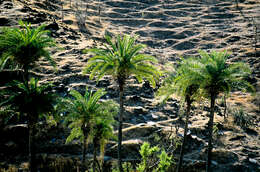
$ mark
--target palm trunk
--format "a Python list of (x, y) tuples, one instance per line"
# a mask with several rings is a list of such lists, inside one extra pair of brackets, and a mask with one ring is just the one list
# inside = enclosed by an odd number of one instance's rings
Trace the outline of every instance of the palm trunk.
[(224, 119), (227, 119), (228, 116), (226, 116), (227, 107), (226, 96), (225, 94), (224, 96)]
[(29, 88), (29, 84), (28, 86), (29, 82), (28, 84), (29, 80), (29, 72), (27, 67), (24, 67), (23, 80), (24, 83), (27, 88)]
[(82, 166), (85, 162), (86, 150), (86, 137), (84, 134), (83, 139), (83, 146), (82, 159)]
[(123, 172), (122, 163), (121, 144), (122, 146), (122, 118), (124, 110), (123, 101), (123, 96), (124, 90), (123, 85), (124, 87), (123, 81), (120, 85), (119, 83), (120, 99), (120, 105), (119, 120), (118, 135), (118, 163), (119, 171), (122, 172)]
[(180, 157), (179, 155), (179, 160), (177, 168), (177, 172), (180, 172), (181, 170), (182, 165), (183, 161), (184, 152), (184, 148), (186, 144), (187, 136), (188, 128), (188, 124), (190, 112), (191, 105), (191, 101), (189, 96), (187, 96), (186, 101), (187, 105), (186, 116), (185, 127), (184, 132), (184, 136), (181, 148)]
[(33, 132), (34, 128), (33, 125), (28, 122), (29, 139), (28, 142), (29, 140), (28, 146), (29, 162), (29, 171), (32, 172), (36, 172), (34, 161), (35, 161), (34, 158), (33, 142)]
[(206, 172), (211, 172), (211, 157), (213, 145), (212, 144), (212, 137), (213, 129), (214, 115), (215, 103), (215, 99), (216, 97), (214, 93), (211, 93), (211, 102), (210, 113), (209, 128), (209, 135), (208, 146), (207, 157)]
[[(96, 172), (96, 162), (97, 162), (97, 144), (96, 143), (94, 143), (94, 145), (93, 144), (94, 148), (93, 148), (94, 150), (93, 150), (93, 172)], [(94, 141), (95, 142), (95, 141)]]

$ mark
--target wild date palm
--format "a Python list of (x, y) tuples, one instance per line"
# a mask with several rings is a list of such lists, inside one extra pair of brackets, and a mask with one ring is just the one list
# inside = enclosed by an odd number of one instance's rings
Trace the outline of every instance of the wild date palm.
[(12, 87), (11, 94), (10, 98), (3, 104), (6, 105), (11, 105), (11, 107), (17, 111), (22, 115), (25, 115), (27, 121), (29, 133), (29, 140), (28, 144), (29, 156), (29, 167), (31, 172), (35, 172), (36, 170), (35, 157), (35, 153), (33, 148), (34, 142), (34, 133), (35, 127), (39, 119), (40, 118), (45, 117), (52, 114), (51, 113), (55, 110), (54, 109), (53, 105), (55, 104), (56, 96), (55, 94), (51, 92), (51, 85), (49, 84), (40, 85), (38, 84), (38, 80), (32, 77), (27, 85), (23, 82), (15, 82), (15, 85)]
[[(101, 170), (101, 168), (105, 151), (105, 148), (107, 141), (114, 137), (113, 130), (113, 125), (115, 121), (112, 115), (105, 114), (107, 115), (100, 115), (95, 117), (95, 120), (93, 128), (92, 136), (93, 148), (94, 146), (93, 155), (93, 172), (97, 171), (96, 170), (96, 163), (98, 166), (100, 172)], [(101, 163), (98, 162), (97, 157), (97, 151), (98, 145), (100, 146), (101, 162)], [(113, 110), (113, 112), (118, 112), (114, 110)], [(111, 114), (110, 112), (109, 114)]]
[(49, 31), (45, 30), (43, 25), (36, 28), (32, 28), (30, 24), (20, 21), (19, 23), (21, 28), (5, 28), (1, 29), (0, 37), (0, 41), (1, 59), (3, 59), (1, 63), (2, 65), (6, 64), (6, 60), (10, 60), (13, 65), (16, 65), (23, 70), (23, 75), (24, 81), (26, 84), (29, 80), (28, 72), (40, 58), (43, 57), (48, 61), (49, 61), (51, 65), (55, 66), (55, 62), (51, 57), (49, 52), (47, 48), (55, 46), (54, 41), (48, 35)]
[(221, 93), (229, 94), (228, 93), (235, 89), (239, 89), (253, 91), (254, 89), (245, 79), (251, 72), (249, 65), (241, 62), (229, 63), (227, 62), (229, 55), (226, 51), (222, 52), (218, 52), (214, 51), (208, 53), (204, 51), (199, 51), (201, 59), (200, 58), (201, 65), (200, 70), (194, 70), (194, 75), (198, 75), (201, 79), (199, 84), (201, 89), (204, 90), (206, 96), (210, 101), (210, 112), (208, 144), (207, 159), (206, 170), (207, 172), (211, 171), (211, 156), (213, 146), (212, 143), (212, 138), (214, 118), (215, 101), (218, 95)]
[(153, 56), (142, 54), (141, 51), (146, 45), (136, 43), (137, 36), (124, 35), (121, 38), (119, 34), (113, 41), (110, 36), (106, 35), (105, 37), (107, 43), (104, 48), (96, 48), (87, 50), (95, 55), (89, 59), (83, 73), (90, 73), (90, 79), (92, 79), (96, 76), (97, 80), (101, 79), (105, 74), (112, 75), (115, 79), (119, 87), (120, 109), (119, 115), (118, 140), (118, 164), (120, 172), (123, 172), (122, 163), (121, 147), (122, 141), (122, 125), (124, 109), (124, 102), (123, 98), (124, 90), (126, 84), (126, 80), (131, 76), (135, 76), (139, 82), (142, 82), (145, 77), (155, 88), (157, 78), (159, 80), (160, 73), (156, 67), (151, 64), (158, 62)]
[(100, 101), (100, 98), (106, 94), (103, 89), (98, 89), (95, 93), (91, 92), (86, 89), (85, 94), (81, 95), (78, 91), (74, 90), (71, 91), (70, 94), (73, 98), (67, 98), (61, 101), (63, 108), (62, 106), (62, 111), (67, 112), (67, 116), (65, 121), (69, 124), (69, 128), (72, 128), (71, 132), (66, 141), (66, 142), (70, 142), (74, 139), (76, 138), (80, 138), (83, 143), (82, 148), (83, 152), (82, 157), (82, 163), (86, 162), (85, 161), (86, 149), (87, 143), (91, 140), (90, 137), (92, 135), (95, 122), (95, 118), (101, 114), (103, 114), (103, 116), (107, 116), (111, 115), (112, 111), (116, 107), (115, 103), (112, 102), (105, 104)]
[(167, 100), (171, 95), (176, 94), (182, 98), (182, 99), (186, 104), (186, 116), (184, 132), (184, 137), (182, 143), (177, 170), (178, 172), (181, 170), (183, 159), (184, 151), (184, 147), (186, 144), (188, 127), (191, 105), (194, 100), (199, 92), (199, 80), (201, 79), (192, 74), (192, 70), (197, 67), (198, 61), (197, 63), (197, 59), (193, 58), (187, 58), (189, 59), (184, 59), (180, 64), (176, 72), (168, 72), (168, 77), (164, 80), (163, 85), (163, 86), (159, 88), (158, 93), (159, 96), (164, 96), (164, 101), (168, 101)]

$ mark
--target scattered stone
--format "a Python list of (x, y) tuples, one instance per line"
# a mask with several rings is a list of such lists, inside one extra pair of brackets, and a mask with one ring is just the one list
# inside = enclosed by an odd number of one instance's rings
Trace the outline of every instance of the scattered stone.
[(5, 17), (0, 17), (0, 26), (11, 26), (12, 24), (11, 20)]
[(47, 30), (55, 31), (59, 30), (59, 26), (55, 20), (54, 22), (53, 22), (49, 24), (44, 28)]
[(249, 162), (253, 163), (254, 164), (258, 164), (258, 161), (252, 158), (249, 158)]
[[(139, 158), (140, 155), (139, 154), (140, 147), (143, 143), (143, 141), (139, 139), (128, 139), (130, 140), (123, 141), (122, 144), (122, 152), (128, 152), (122, 154), (123, 158)], [(106, 151), (106, 155), (114, 157), (118, 156), (117, 155), (117, 144), (116, 144)]]
[(173, 46), (173, 48), (177, 49), (178, 50), (187, 50), (195, 48), (196, 44), (195, 44), (191, 42), (186, 41), (182, 42), (178, 44)]
[(251, 135), (258, 136), (258, 132), (253, 129), (249, 128), (246, 128), (245, 130), (247, 134)]
[(235, 153), (225, 149), (213, 149), (212, 154), (212, 159), (217, 162), (221, 164), (231, 163), (234, 162), (238, 161), (238, 155)]
[(246, 138), (246, 136), (242, 134), (239, 134), (235, 136), (230, 138), (229, 141), (232, 141), (241, 140), (245, 138)]

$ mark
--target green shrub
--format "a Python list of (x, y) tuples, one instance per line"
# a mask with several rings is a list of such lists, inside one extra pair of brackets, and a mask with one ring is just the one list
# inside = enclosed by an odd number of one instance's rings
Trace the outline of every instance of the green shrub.
[(239, 108), (241, 109), (233, 109), (232, 115), (234, 119), (233, 123), (234, 121), (234, 125), (235, 124), (239, 126), (244, 129), (245, 128), (249, 127), (254, 125), (254, 119), (246, 113), (243, 109), (244, 108)]
[[(123, 170), (125, 172), (135, 172), (135, 171), (131, 163), (129, 162), (125, 162), (122, 164)], [(116, 168), (111, 171), (113, 172), (119, 172), (119, 170), (120, 169)]]
[(165, 172), (167, 171), (170, 166), (172, 162), (172, 158), (171, 156), (167, 156), (169, 155), (163, 150), (159, 156), (158, 156), (160, 160), (160, 161), (156, 170), (156, 171)]
[[(165, 150), (162, 150), (157, 146), (150, 147), (150, 143), (146, 142), (145, 141), (141, 147), (140, 151), (139, 151), (142, 158), (141, 161), (137, 166), (136, 170), (130, 162), (124, 162), (123, 165), (123, 171), (126, 172), (135, 172), (133, 171), (140, 172), (167, 172), (169, 168), (174, 162), (172, 156), (169, 156), (166, 152)], [(117, 168), (115, 169), (113, 169), (112, 172), (119, 172), (119, 169)]]
[[(167, 154), (164, 150), (160, 151), (160, 148), (156, 146), (152, 147), (150, 145), (148, 142), (144, 142), (142, 146), (141, 147), (140, 153), (142, 157), (142, 160), (140, 164), (139, 163), (137, 168), (138, 172), (158, 171), (162, 172), (166, 172), (167, 170), (170, 166), (173, 161), (172, 162), (172, 157)], [(161, 152), (160, 154), (158, 153)]]

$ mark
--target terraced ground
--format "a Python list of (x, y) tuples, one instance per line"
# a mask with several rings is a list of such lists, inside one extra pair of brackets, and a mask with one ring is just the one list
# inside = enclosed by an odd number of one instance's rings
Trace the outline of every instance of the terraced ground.
[[(160, 68), (167, 69), (167, 63), (175, 64), (180, 60), (180, 56), (186, 56), (197, 55), (197, 49), (212, 50), (227, 50), (232, 52), (229, 61), (243, 61), (251, 65), (253, 73), (249, 79), (256, 88), (258, 96), (260, 89), (260, 33), (256, 38), (256, 24), (260, 23), (260, 1), (252, 0), (239, 1), (238, 8), (235, 1), (227, 0), (103, 0), (68, 1), (48, 0), (39, 1), (12, 0), (0, 0), (0, 26), (16, 26), (19, 19), (28, 21), (35, 25), (46, 23), (61, 49), (52, 50), (53, 56), (58, 64), (59, 69), (56, 73), (42, 60), (34, 70), (33, 75), (40, 76), (43, 82), (53, 81), (56, 86), (55, 90), (62, 96), (66, 96), (70, 88), (84, 91), (86, 85), (92, 89), (105, 87), (108, 92), (107, 99), (111, 98), (117, 100), (118, 95), (116, 85), (111, 77), (106, 77), (97, 84), (81, 74), (82, 68), (86, 63), (89, 56), (81, 53), (83, 49), (102, 45), (104, 41), (103, 34), (116, 34), (121, 33), (138, 34), (140, 42), (147, 45), (145, 52), (157, 57), (160, 63)], [(156, 144), (154, 133), (158, 133), (168, 148), (171, 143), (167, 138), (169, 131), (175, 131), (178, 123), (180, 127), (176, 135), (183, 133), (183, 124), (177, 121), (180, 107), (178, 99), (173, 98), (163, 107), (158, 104), (154, 97), (154, 90), (147, 84), (138, 84), (132, 77), (128, 82), (129, 86), (126, 91), (126, 113), (124, 117), (124, 149), (127, 153), (123, 155), (128, 159), (138, 158), (138, 150), (141, 143), (146, 140)], [(244, 107), (245, 111), (255, 118), (256, 128), (246, 131), (229, 123), (225, 123), (223, 117), (223, 107), (219, 105), (215, 121), (220, 123), (219, 129), (221, 134), (215, 141), (214, 159), (216, 166), (215, 171), (258, 171), (260, 165), (259, 118), (260, 106), (259, 97), (253, 97), (251, 95), (235, 91), (228, 100), (229, 107)], [(207, 102), (196, 105), (197, 109), (192, 115), (190, 125), (190, 143), (187, 147), (187, 153), (185, 163), (191, 172), (193, 167), (202, 170), (205, 162), (206, 131), (208, 119), (207, 114)], [(80, 156), (80, 146), (75, 143), (67, 150), (64, 144), (67, 131), (45, 136), (46, 141), (45, 145), (38, 141), (41, 148), (38, 151), (39, 156), (47, 152), (49, 157), (62, 155), (74, 158)], [(116, 158), (116, 145), (111, 142), (108, 146), (107, 157)], [(5, 159), (3, 164), (14, 163), (11, 157)]]

